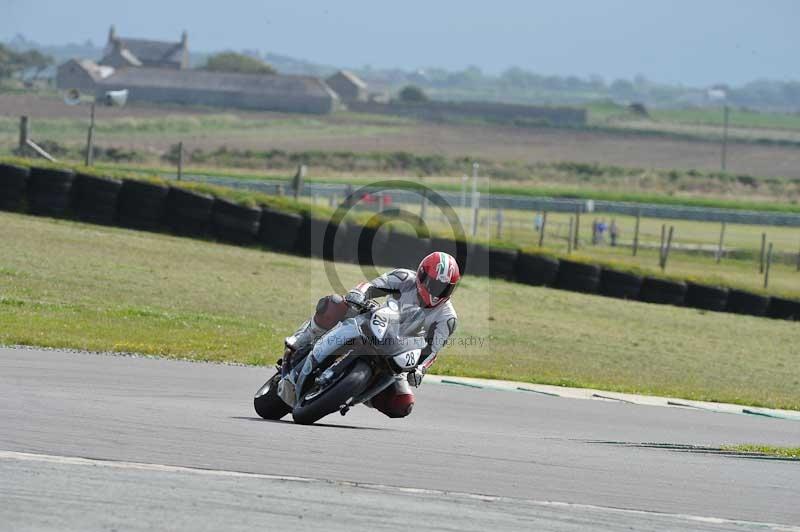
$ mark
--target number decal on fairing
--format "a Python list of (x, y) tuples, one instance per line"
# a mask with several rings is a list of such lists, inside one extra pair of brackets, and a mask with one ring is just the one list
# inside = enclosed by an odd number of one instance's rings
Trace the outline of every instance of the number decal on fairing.
[(372, 315), (371, 323), (372, 331), (378, 340), (382, 340), (388, 329), (388, 318), (380, 313), (379, 311)]

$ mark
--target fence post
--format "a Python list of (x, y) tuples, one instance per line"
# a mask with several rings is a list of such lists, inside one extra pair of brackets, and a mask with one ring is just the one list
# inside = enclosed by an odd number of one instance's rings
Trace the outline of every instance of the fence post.
[(183, 147), (183, 143), (181, 140), (178, 145), (178, 151), (177, 174), (177, 180), (182, 181), (184, 151)]
[(772, 259), (773, 244), (774, 243), (770, 242), (768, 248), (766, 260), (766, 266), (764, 278), (764, 288), (766, 289), (768, 288), (770, 268)]
[(766, 233), (762, 233), (761, 247), (760, 254), (760, 262), (759, 273), (764, 274), (765, 262), (766, 239)]
[(665, 249), (666, 231), (666, 224), (662, 224), (661, 233), (661, 238), (659, 250), (659, 264), (663, 263), (663, 258)]
[[(378, 212), (383, 212), (385, 208), (385, 197), (383, 192), (379, 192), (378, 195)], [(424, 221), (424, 216), (423, 214), (422, 220)]]
[(477, 236), (479, 212), (479, 193), (477, 189), (478, 174), (479, 164), (474, 161), (473, 166), (472, 200), (472, 235), (473, 237)]
[(90, 110), (90, 123), (87, 135), (87, 142), (85, 164), (87, 166), (92, 166), (93, 162), (94, 135), (95, 121), (95, 112), (96, 106), (95, 102), (92, 102)]
[(796, 267), (798, 272), (800, 272), (800, 251), (798, 252), (797, 261), (797, 267)]
[[(543, 211), (542, 222), (540, 229), (539, 242), (540, 249), (543, 246), (547, 221), (547, 211)], [(798, 256), (798, 271), (800, 271), (800, 253)]]
[(574, 222), (574, 218), (570, 216), (569, 223), (569, 230), (567, 238), (568, 248), (568, 254), (571, 254), (572, 250), (573, 238)]
[(674, 231), (674, 226), (670, 226), (665, 249), (664, 249), (663, 253), (663, 257), (661, 263), (661, 267), (662, 271), (665, 271), (672, 244)]
[(719, 264), (721, 260), (723, 251), (724, 239), (726, 227), (726, 223), (722, 221), (719, 240), (717, 254), (716, 259), (716, 263)]
[(635, 229), (633, 244), (633, 257), (637, 256), (639, 244), (640, 227), (641, 215), (641, 211), (637, 210)]
[(27, 149), (29, 138), (29, 116), (21, 116), (20, 119), (19, 146), (19, 150), (20, 156), (24, 156), (27, 151)]
[(581, 208), (579, 205), (576, 209), (575, 223), (574, 238), (574, 249), (577, 250), (579, 249), (579, 241), (580, 219)]
[(502, 236), (504, 217), (504, 213), (502, 208), (497, 210), (496, 215), (497, 229), (496, 236), (498, 240), (502, 240)]

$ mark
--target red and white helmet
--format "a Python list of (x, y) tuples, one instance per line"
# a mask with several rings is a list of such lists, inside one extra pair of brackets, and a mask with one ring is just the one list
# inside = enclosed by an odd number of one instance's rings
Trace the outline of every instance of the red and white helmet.
[(417, 292), (422, 303), (425, 307), (436, 307), (449, 299), (460, 278), (460, 273), (458, 265), (454, 257), (444, 252), (433, 252), (424, 258), (418, 267), (416, 281)]

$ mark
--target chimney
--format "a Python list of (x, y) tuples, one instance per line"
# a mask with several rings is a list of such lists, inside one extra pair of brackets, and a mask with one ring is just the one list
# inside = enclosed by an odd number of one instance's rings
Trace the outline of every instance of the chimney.
[(185, 50), (186, 46), (187, 48), (188, 40), (188, 34), (186, 30), (185, 29), (182, 33), (181, 38), (181, 43)]
[(108, 43), (110, 44), (116, 40), (116, 35), (115, 26), (112, 24), (110, 27), (108, 35)]

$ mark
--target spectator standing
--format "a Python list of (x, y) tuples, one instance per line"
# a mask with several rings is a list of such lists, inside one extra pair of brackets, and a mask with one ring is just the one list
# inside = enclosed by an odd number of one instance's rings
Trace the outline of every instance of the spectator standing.
[(615, 219), (612, 219), (609, 229), (609, 233), (611, 242), (611, 246), (616, 246), (619, 235), (619, 229), (616, 223)]

